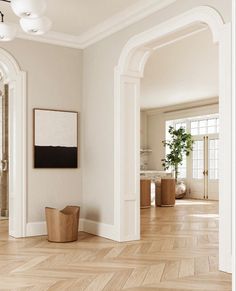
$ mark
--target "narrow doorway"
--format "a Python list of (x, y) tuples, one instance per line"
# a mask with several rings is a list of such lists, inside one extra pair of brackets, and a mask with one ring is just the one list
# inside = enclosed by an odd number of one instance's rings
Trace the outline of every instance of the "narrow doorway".
[(0, 220), (8, 220), (9, 214), (9, 185), (8, 180), (9, 182), (8, 167), (8, 112), (8, 86), (9, 85), (5, 84), (3, 78), (0, 82), (0, 162), (1, 160), (0, 169)]

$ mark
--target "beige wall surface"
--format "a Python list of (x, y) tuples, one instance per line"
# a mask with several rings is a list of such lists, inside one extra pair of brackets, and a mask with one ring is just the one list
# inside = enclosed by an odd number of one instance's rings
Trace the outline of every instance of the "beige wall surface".
[(1, 43), (1, 47), (9, 52), (16, 60), (19, 64), (21, 69), (27, 73), (27, 103), (28, 111), (27, 122), (28, 150), (27, 189), (28, 193), (27, 198), (27, 222), (45, 221), (44, 208), (46, 206), (63, 208), (65, 205), (72, 204), (79, 205), (82, 201), (81, 176), (81, 169), (33, 169), (33, 108), (42, 108), (81, 111), (82, 79), (82, 53), (80, 50), (72, 49), (30, 41), (17, 40), (7, 43)]
[(83, 86), (84, 90), (83, 97), (83, 112), (84, 124), (83, 145), (84, 149), (83, 162), (83, 186), (85, 217), (89, 219), (93, 219), (104, 223), (111, 224), (114, 222), (114, 69), (117, 64), (122, 49), (128, 40), (133, 36), (186, 11), (194, 7), (202, 5), (207, 5), (216, 9), (222, 16), (225, 22), (230, 22), (231, 16), (231, 0), (177, 0), (175, 3), (131, 26), (91, 46), (84, 50), (83, 67)]

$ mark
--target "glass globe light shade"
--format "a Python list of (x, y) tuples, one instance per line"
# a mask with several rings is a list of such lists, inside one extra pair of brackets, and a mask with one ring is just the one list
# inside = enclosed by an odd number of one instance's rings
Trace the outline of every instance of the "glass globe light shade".
[(46, 17), (42, 17), (40, 18), (36, 18), (32, 19), (28, 18), (22, 18), (20, 19), (20, 23), (21, 27), (26, 33), (34, 35), (41, 35), (47, 32), (51, 27), (51, 20)]
[(15, 25), (9, 23), (1, 22), (0, 23), (0, 41), (10, 41), (15, 38), (17, 33), (17, 29)]
[(17, 16), (22, 17), (33, 18), (37, 18), (44, 14), (44, 13), (46, 9), (47, 5), (45, 0), (11, 0), (11, 7), (13, 11)]

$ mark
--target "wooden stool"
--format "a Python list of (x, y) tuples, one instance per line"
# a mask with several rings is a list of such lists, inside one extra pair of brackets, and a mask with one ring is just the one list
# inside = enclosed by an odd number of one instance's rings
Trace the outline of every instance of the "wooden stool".
[(149, 179), (141, 179), (140, 182), (140, 208), (149, 208), (151, 205), (151, 180)]
[(174, 206), (175, 204), (175, 179), (173, 178), (162, 178), (161, 181), (161, 206)]
[(78, 206), (68, 206), (61, 210), (61, 211), (57, 209), (53, 208), (46, 207), (45, 209), (47, 226), (48, 236), (48, 241), (55, 242), (69, 242), (76, 241), (78, 238), (78, 231), (79, 219), (80, 207)]

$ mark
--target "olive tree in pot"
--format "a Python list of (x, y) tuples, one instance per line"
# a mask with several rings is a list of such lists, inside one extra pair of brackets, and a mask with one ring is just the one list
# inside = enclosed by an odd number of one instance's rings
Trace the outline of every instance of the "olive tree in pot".
[[(178, 183), (179, 165), (181, 165), (185, 156), (189, 156), (190, 154), (193, 149), (193, 144), (194, 142), (191, 134), (190, 133), (186, 133), (185, 129), (182, 127), (178, 129), (176, 129), (172, 126), (170, 126), (168, 131), (170, 135), (170, 140), (166, 140), (162, 141), (162, 142), (164, 146), (169, 148), (169, 153), (167, 153), (165, 159), (162, 159), (162, 166), (163, 166), (165, 170), (170, 169), (174, 170), (176, 184)], [(181, 181), (182, 185), (182, 190), (184, 186), (186, 190), (186, 186)], [(176, 194), (176, 198), (182, 198), (183, 196), (184, 195), (177, 196)], [(185, 192), (186, 191), (182, 191), (183, 193), (178, 193), (180, 194), (184, 194)]]

